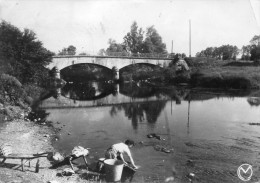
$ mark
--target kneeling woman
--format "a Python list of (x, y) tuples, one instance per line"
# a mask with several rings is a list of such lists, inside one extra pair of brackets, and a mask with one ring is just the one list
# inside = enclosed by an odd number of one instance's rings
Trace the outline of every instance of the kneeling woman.
[(122, 160), (126, 165), (127, 163), (124, 159), (123, 154), (127, 154), (133, 167), (133, 168), (138, 169), (139, 167), (140, 166), (136, 166), (133, 160), (130, 150), (134, 145), (134, 141), (130, 140), (127, 140), (123, 143), (118, 143), (113, 145), (106, 151), (105, 156), (106, 159), (117, 159)]

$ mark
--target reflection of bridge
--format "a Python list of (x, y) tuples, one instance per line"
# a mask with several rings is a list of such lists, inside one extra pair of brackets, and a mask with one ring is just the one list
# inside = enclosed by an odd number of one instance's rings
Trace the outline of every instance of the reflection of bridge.
[(104, 98), (96, 100), (88, 101), (84, 101), (74, 100), (61, 96), (57, 99), (56, 99), (52, 97), (47, 99), (43, 101), (42, 102), (39, 107), (44, 109), (53, 108), (67, 108), (82, 107), (86, 108), (91, 107), (103, 107), (108, 106), (125, 104), (130, 103), (141, 103), (148, 102), (165, 101), (171, 99), (168, 97), (163, 95), (159, 96), (155, 96), (147, 98), (133, 98), (120, 94), (116, 96), (110, 95)]
[(76, 64), (88, 63), (89, 64), (95, 64), (103, 66), (108, 68), (111, 69), (115, 67), (119, 70), (129, 65), (136, 64), (144, 63), (145, 64), (160, 65), (161, 67), (166, 66), (168, 66), (172, 59), (168, 58), (155, 58), (135, 57), (121, 57), (101, 56), (54, 56), (51, 63), (46, 67), (50, 68), (57, 67), (58, 71), (69, 66)]

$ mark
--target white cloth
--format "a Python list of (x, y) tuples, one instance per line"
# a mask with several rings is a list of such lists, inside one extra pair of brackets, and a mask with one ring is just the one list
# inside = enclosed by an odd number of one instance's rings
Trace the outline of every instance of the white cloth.
[(0, 148), (0, 155), (7, 156), (11, 154), (12, 154), (12, 146), (10, 144), (6, 143), (5, 143), (1, 145)]
[(74, 147), (72, 151), (72, 155), (75, 155), (77, 157), (83, 156), (87, 156), (89, 153), (90, 152), (86, 149), (80, 146), (75, 146), (77, 147)]

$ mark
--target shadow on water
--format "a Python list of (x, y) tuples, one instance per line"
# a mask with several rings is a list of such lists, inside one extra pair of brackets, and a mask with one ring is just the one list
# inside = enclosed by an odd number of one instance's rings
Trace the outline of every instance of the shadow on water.
[(119, 92), (124, 95), (129, 97), (138, 98), (146, 98), (150, 97), (155, 96), (159, 97), (161, 93), (160, 90), (160, 89), (143, 84), (145, 83), (137, 82), (134, 82), (130, 83), (124, 83), (120, 84), (120, 88)]
[(67, 84), (62, 88), (61, 93), (64, 96), (71, 99), (76, 100), (95, 100), (103, 98), (111, 94), (113, 95), (117, 95), (117, 89), (115, 84), (113, 84), (105, 82), (86, 82), (84, 83), (79, 83)]

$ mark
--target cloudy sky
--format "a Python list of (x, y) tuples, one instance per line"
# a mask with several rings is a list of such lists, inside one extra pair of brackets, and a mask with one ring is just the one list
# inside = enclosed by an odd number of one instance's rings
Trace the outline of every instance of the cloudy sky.
[(154, 25), (158, 32), (162, 37), (167, 46), (167, 50), (171, 52), (171, 43), (173, 39), (173, 52), (185, 52), (188, 56), (189, 50), (189, 18), (191, 22), (192, 48), (191, 53), (193, 55), (209, 46), (220, 46), (226, 44), (237, 45), (240, 49), (243, 45), (247, 45), (252, 37), (260, 34), (260, 0), (40, 0), (0, 0), (0, 19), (7, 21), (21, 29), (26, 28), (32, 29), (36, 33), (39, 40), (43, 42), (44, 46), (48, 49), (56, 53), (63, 48), (73, 44), (77, 49), (77, 53), (86, 52), (92, 54), (97, 53), (99, 49), (108, 47), (107, 43), (109, 38), (113, 38), (119, 43), (123, 42), (123, 38), (130, 29), (131, 24), (136, 21), (139, 27), (145, 29), (149, 26)]

